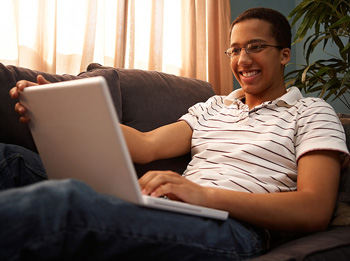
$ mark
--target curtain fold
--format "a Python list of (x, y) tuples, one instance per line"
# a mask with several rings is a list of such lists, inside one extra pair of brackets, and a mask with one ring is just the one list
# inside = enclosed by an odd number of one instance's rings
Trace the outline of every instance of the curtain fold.
[(227, 10), (230, 10), (230, 5), (229, 1), (225, 1), (207, 0), (208, 8), (209, 9), (207, 21), (208, 25), (208, 81), (211, 82), (216, 93), (227, 94), (232, 91), (233, 81), (232, 73), (230, 67), (230, 61), (224, 54), (230, 43), (229, 35), (230, 21), (230, 16), (227, 15)]
[[(115, 60), (113, 64), (114, 67), (121, 67), (125, 66), (126, 51), (127, 39), (127, 32), (128, 28), (127, 25), (129, 24), (124, 21), (128, 21), (128, 16), (129, 12), (128, 11), (128, 6), (129, 2), (130, 1), (127, 0), (123, 1), (118, 1), (117, 11), (116, 22), (117, 22), (116, 27), (117, 29), (115, 35), (115, 42), (116, 40), (115, 47), (115, 52), (114, 54)], [(105, 63), (109, 64), (111, 63), (107, 62)]]
[[(198, 17), (196, 7), (197, 5), (195, 1), (182, 0), (181, 11), (181, 18), (182, 16), (181, 25), (181, 35), (182, 33), (181, 41), (182, 69), (181, 74), (184, 76), (196, 78), (196, 77), (200, 78), (197, 74), (196, 67), (198, 60), (198, 54), (199, 48), (197, 48), (197, 43), (200, 36), (197, 35), (197, 19)], [(202, 56), (205, 60), (206, 54), (206, 47), (201, 51), (203, 51)], [(203, 74), (202, 77), (205, 78), (207, 74)], [(202, 37), (206, 37), (205, 33)], [(205, 14), (205, 9), (203, 13)]]
[(149, 56), (148, 69), (153, 70), (162, 71), (163, 53), (163, 31), (164, 9), (164, 0), (152, 0), (151, 11), (150, 34)]
[(230, 0), (73, 0), (15, 0), (0, 2), (0, 22), (4, 25), (0, 29), (3, 41), (0, 42), (0, 62), (47, 72), (61, 74), (65, 73), (76, 74), (85, 70), (89, 63), (96, 62), (108, 66), (123, 68), (133, 68), (162, 71), (178, 75), (196, 78), (211, 82), (216, 94), (228, 94), (233, 88), (233, 78), (228, 60), (224, 53), (229, 45), (230, 12)]

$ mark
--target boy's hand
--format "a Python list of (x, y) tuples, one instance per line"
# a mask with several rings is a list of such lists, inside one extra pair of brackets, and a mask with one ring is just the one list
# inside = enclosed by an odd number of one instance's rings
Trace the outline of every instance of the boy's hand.
[(143, 194), (158, 197), (162, 196), (166, 196), (171, 199), (175, 200), (182, 201), (193, 204), (203, 206), (207, 206), (207, 198), (206, 187), (201, 186), (185, 178), (177, 173), (170, 171), (149, 171), (140, 178), (139, 181)]
[[(38, 75), (37, 78), (37, 83), (32, 82), (24, 80), (18, 81), (15, 87), (14, 87), (10, 90), (9, 94), (12, 99), (18, 99), (18, 98), (20, 94), (24, 89), (25, 88), (38, 85), (46, 84), (51, 83), (45, 79), (42, 75)], [(18, 102), (15, 106), (15, 110), (20, 116), (20, 122), (25, 124), (29, 122), (29, 118), (25, 116), (26, 110), (26, 109), (22, 104)]]

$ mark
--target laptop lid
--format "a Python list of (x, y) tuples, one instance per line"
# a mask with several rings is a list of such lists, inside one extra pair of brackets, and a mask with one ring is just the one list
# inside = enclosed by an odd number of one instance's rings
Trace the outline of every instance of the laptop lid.
[[(30, 119), (29, 126), (47, 174), (50, 179), (59, 179), (72, 178), (84, 181), (99, 192), (112, 195), (129, 202), (140, 205), (152, 204), (152, 207), (185, 213), (222, 219), (227, 218), (227, 212), (192, 205), (180, 202), (155, 198), (152, 199), (142, 196), (134, 167), (124, 138), (107, 84), (103, 77), (92, 77), (83, 79), (54, 83), (27, 88), (19, 96), (20, 102), (29, 110), (27, 115)], [(168, 203), (159, 203), (159, 200), (165, 201)]]
[(139, 192), (138, 185), (129, 173), (134, 173), (134, 169), (129, 157), (127, 148), (122, 138), (110, 138), (122, 136), (121, 130), (117, 124), (118, 120), (109, 92), (106, 81), (102, 76), (78, 80), (68, 81), (26, 88), (20, 96), (20, 102), (28, 109), (29, 125), (38, 150), (49, 178), (54, 179), (74, 178), (84, 181), (98, 191), (104, 193), (111, 194), (129, 202), (136, 203), (141, 203), (141, 196)]

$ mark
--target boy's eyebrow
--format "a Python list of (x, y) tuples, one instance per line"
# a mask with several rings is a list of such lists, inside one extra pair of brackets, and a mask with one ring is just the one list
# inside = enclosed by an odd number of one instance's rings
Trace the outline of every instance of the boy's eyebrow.
[[(263, 39), (252, 39), (250, 40), (244, 44), (246, 45), (251, 43), (255, 43), (257, 42), (262, 43), (266, 43), (267, 41)], [(231, 43), (231, 47), (234, 46), (240, 45), (237, 43)]]

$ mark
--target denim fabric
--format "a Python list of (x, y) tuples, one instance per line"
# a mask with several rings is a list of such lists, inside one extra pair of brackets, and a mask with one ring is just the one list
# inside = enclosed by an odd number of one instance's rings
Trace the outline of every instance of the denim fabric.
[(20, 187), (26, 185), (42, 181), (47, 179), (45, 171), (40, 159), (39, 155), (29, 150), (19, 146), (15, 145), (7, 145), (0, 143), (0, 174), (1, 172), (0, 181), (0, 190), (8, 188)]
[[(0, 143), (0, 183), (2, 187), (0, 194), (0, 260), (109, 260), (139, 259), (172, 260), (231, 260), (244, 259), (260, 254), (263, 249), (259, 230), (232, 219), (221, 221), (145, 208), (128, 203), (111, 196), (100, 194), (81, 182), (73, 180), (49, 181), (37, 182), (46, 178), (39, 157), (35, 154), (13, 146), (5, 146)], [(25, 182), (35, 183), (24, 187)], [(9, 188), (9, 186), (23, 186), (18, 188)]]

